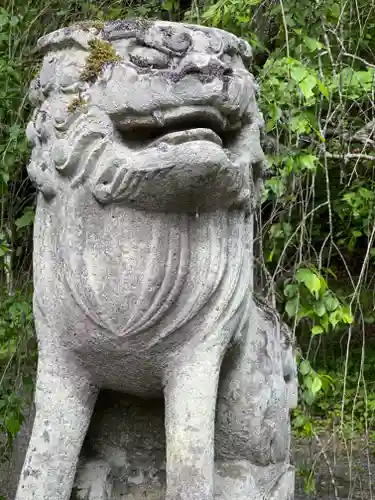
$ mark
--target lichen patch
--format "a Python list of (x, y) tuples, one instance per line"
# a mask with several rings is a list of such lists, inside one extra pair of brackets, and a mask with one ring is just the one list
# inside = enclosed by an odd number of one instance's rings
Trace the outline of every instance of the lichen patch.
[(97, 39), (89, 42), (90, 52), (86, 61), (86, 65), (81, 75), (81, 80), (93, 83), (99, 76), (107, 64), (113, 64), (121, 60), (120, 56), (116, 52), (113, 46), (107, 41)]
[(83, 107), (87, 104), (87, 101), (80, 96), (72, 100), (68, 106), (68, 112), (71, 114)]

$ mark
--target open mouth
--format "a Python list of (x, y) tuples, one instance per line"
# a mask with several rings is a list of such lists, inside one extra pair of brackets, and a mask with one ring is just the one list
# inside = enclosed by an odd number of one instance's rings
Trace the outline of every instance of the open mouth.
[(127, 147), (137, 149), (153, 148), (162, 143), (176, 145), (193, 141), (209, 141), (221, 147), (225, 147), (228, 140), (232, 137), (235, 130), (240, 129), (241, 123), (229, 126), (226, 118), (221, 115), (221, 113), (214, 108), (208, 107), (190, 107), (188, 108), (176, 108), (164, 111), (156, 112), (152, 115), (137, 117), (125, 117), (117, 116), (112, 119), (123, 140)]
[(211, 129), (209, 128), (190, 128), (186, 129), (180, 130), (174, 132), (170, 132), (164, 133), (153, 141), (147, 145), (150, 147), (155, 147), (162, 143), (176, 145), (192, 141), (201, 140), (212, 142), (222, 147), (223, 146), (223, 142), (220, 136)]

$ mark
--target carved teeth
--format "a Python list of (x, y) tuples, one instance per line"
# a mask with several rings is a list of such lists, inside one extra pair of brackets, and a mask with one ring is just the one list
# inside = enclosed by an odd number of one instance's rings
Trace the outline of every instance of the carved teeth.
[(222, 147), (223, 143), (221, 138), (213, 130), (206, 128), (196, 128), (192, 129), (174, 132), (168, 133), (151, 142), (147, 147), (155, 147), (162, 143), (167, 144), (176, 145), (187, 142), (199, 140), (201, 141), (203, 140), (212, 142)]

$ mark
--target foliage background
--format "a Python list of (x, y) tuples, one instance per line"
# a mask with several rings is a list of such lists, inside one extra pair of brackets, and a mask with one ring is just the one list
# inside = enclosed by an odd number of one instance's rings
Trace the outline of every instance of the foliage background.
[[(31, 309), (31, 256), (35, 193), (27, 178), (25, 166), (30, 154), (24, 131), (31, 111), (27, 98), (28, 83), (38, 67), (39, 59), (34, 50), (37, 38), (45, 33), (80, 20), (99, 20), (142, 16), (194, 22), (227, 29), (249, 40), (254, 48), (254, 72), (261, 86), (260, 104), (266, 121), (264, 144), (269, 164), (262, 206), (257, 214), (259, 262), (259, 292), (278, 309), (295, 333), (298, 352), (301, 402), (292, 419), (296, 434), (313, 438), (328, 430), (346, 441), (361, 435), (370, 450), (375, 438), (375, 374), (371, 371), (375, 361), (374, 324), (375, 219), (374, 214), (375, 188), (375, 118), (374, 114), (375, 84), (374, 76), (375, 0), (193, 0), (188, 2), (148, 0), (141, 4), (135, 0), (76, 1), (6, 0), (0, 10), (0, 431), (8, 438), (2, 443), (1, 458), (6, 459), (22, 422), (24, 409), (30, 400), (35, 369), (36, 352)], [(313, 474), (308, 474), (306, 488), (313, 489)]]

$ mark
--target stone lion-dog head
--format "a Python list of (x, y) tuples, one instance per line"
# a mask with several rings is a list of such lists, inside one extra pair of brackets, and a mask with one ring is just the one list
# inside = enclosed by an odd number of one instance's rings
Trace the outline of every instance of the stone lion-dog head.
[(96, 200), (102, 204), (117, 202), (139, 209), (163, 211), (204, 211), (248, 204), (251, 196), (252, 172), (264, 162), (259, 140), (263, 120), (256, 103), (257, 86), (246, 67), (251, 59), (251, 49), (246, 42), (222, 30), (166, 22), (124, 21), (65, 28), (41, 38), (37, 46), (45, 55), (41, 72), (32, 84), (31, 96), (36, 109), (28, 128), (28, 136), (34, 147), (28, 173), (48, 200), (60, 192), (68, 192), (87, 182)]

